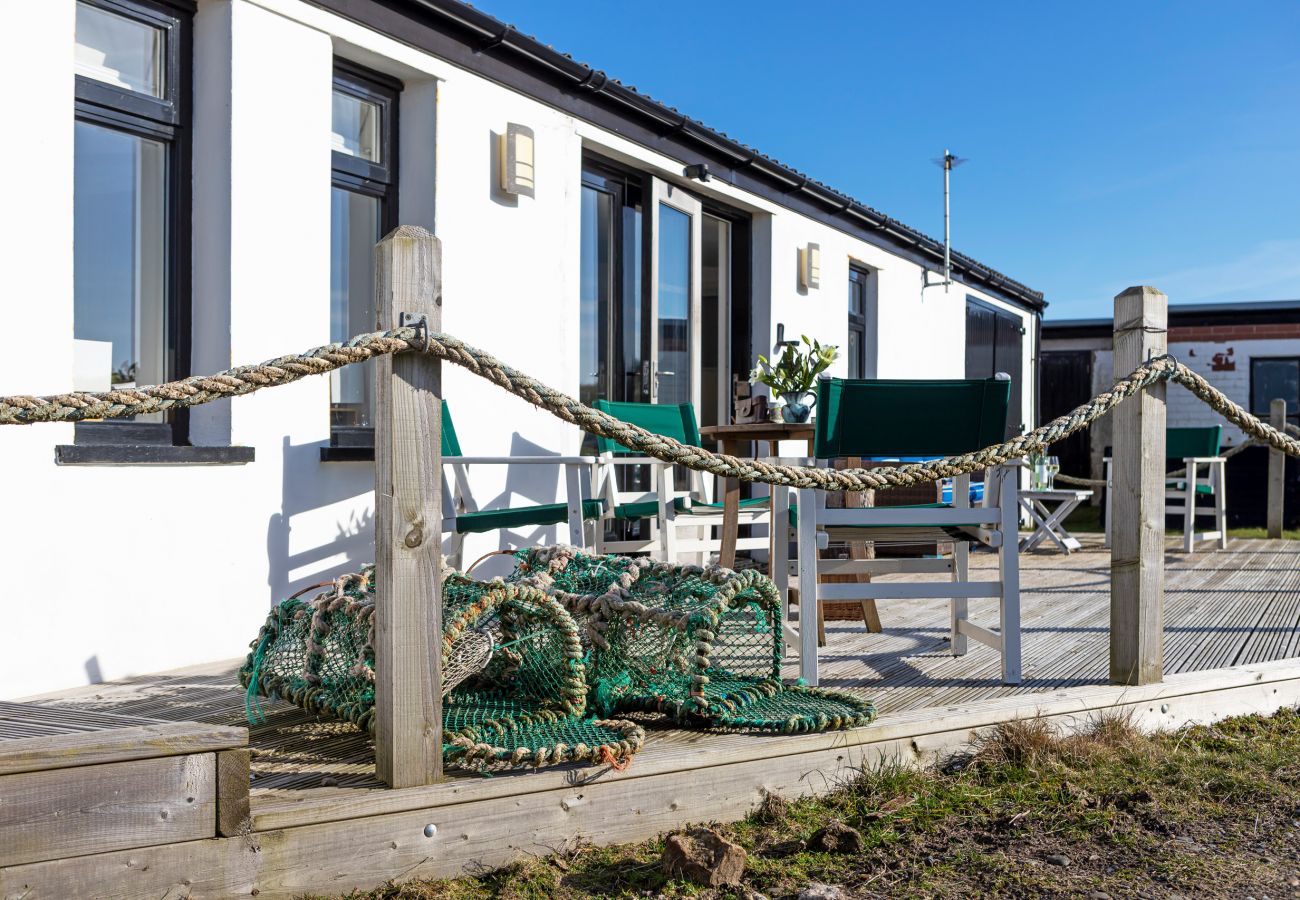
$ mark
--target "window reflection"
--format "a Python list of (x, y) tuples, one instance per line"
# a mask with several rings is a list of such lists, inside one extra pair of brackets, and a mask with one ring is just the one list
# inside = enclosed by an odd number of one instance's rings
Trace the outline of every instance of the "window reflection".
[(608, 326), (605, 320), (609, 313), (611, 285), (610, 281), (613, 195), (585, 185), (582, 190), (580, 273), (580, 366), (579, 399), (588, 404), (606, 395), (601, 386), (605, 379), (606, 360), (601, 345)]
[(332, 117), (332, 150), (372, 162), (382, 162), (380, 137), (381, 131), (381, 110), (378, 104), (335, 90), (333, 94)]
[(77, 74), (120, 88), (161, 98), (165, 92), (164, 71), (165, 34), (161, 29), (80, 1), (76, 10), (76, 38), (75, 57)]
[(161, 143), (79, 121), (75, 123), (74, 164), (74, 335), (78, 342), (78, 370), (102, 369), (102, 387), (126, 388), (165, 381), (167, 373), (166, 308), (166, 146)]
[(691, 401), (690, 314), (691, 218), (685, 213), (665, 204), (660, 204), (659, 228), (658, 315), (658, 403), (682, 403)]
[[(331, 341), (341, 341), (376, 328), (373, 294), (374, 265), (373, 249), (380, 237), (380, 199), (333, 187), (331, 193)], [(373, 427), (371, 407), (373, 365), (364, 364), (344, 367), (331, 373), (331, 425), (335, 427)]]

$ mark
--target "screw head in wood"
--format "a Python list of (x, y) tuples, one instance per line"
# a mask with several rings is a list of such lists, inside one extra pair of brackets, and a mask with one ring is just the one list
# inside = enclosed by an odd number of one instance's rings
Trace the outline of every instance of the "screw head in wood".
[(423, 833), (426, 838), (432, 838), (437, 832), (437, 826), (431, 823), (424, 826)]

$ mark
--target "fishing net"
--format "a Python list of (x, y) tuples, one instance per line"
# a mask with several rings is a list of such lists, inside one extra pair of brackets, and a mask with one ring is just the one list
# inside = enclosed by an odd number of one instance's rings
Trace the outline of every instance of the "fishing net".
[(852, 727), (870, 722), (875, 716), (873, 704), (848, 695), (781, 684), (784, 644), (780, 595), (770, 580), (756, 572), (674, 565), (645, 558), (588, 555), (565, 546), (521, 550), (516, 554), (517, 566), (507, 582), (536, 585), (562, 602), (578, 624), (588, 655), (589, 704), (598, 715), (657, 711), (687, 726), (797, 733)]
[[(658, 712), (679, 725), (716, 729), (799, 733), (854, 727), (874, 719), (873, 704), (847, 695), (783, 684), (780, 677), (784, 647), (780, 599), (772, 582), (756, 572), (672, 565), (644, 558), (588, 555), (567, 546), (518, 551), (515, 571), (506, 578), (483, 583), (451, 571), (442, 586), (443, 753), (448, 764), (483, 768), (585, 761), (619, 765), (642, 746), (643, 729), (613, 716)], [(344, 576), (312, 599), (291, 598), (271, 611), (239, 675), (247, 690), (249, 720), (260, 717), (259, 696), (277, 696), (308, 710), (374, 729), (374, 571), (372, 566), (355, 575)]]
[[(544, 764), (583, 760), (616, 764), (639, 749), (644, 733), (634, 723), (584, 718), (587, 688), (581, 641), (573, 619), (554, 598), (529, 584), (480, 583), (453, 572), (443, 582), (443, 641), (441, 659), (444, 682), (444, 758), (450, 764), (475, 766)], [(310, 711), (349, 721), (366, 730), (374, 730), (374, 572), (371, 566), (358, 574), (340, 577), (326, 591), (310, 599), (290, 598), (271, 611), (239, 675), (246, 689), (250, 722), (261, 718), (260, 696), (277, 696)]]

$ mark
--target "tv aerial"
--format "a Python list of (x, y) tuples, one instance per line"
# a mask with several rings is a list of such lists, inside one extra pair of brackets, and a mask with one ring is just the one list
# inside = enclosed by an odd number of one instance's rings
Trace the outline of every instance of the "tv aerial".
[(958, 157), (945, 148), (943, 157), (931, 159), (933, 163), (943, 168), (944, 217), (944, 247), (943, 280), (935, 282), (929, 280), (930, 272), (927, 268), (923, 274), (923, 288), (943, 286), (946, 294), (952, 282), (951, 275), (950, 201), (950, 187), (951, 173), (953, 169), (969, 161), (968, 159)]

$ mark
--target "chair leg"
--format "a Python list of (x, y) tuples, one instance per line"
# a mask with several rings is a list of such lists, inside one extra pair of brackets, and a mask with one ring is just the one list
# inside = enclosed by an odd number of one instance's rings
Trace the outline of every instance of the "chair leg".
[(814, 490), (802, 488), (799, 492), (798, 562), (799, 572), (798, 580), (800, 597), (799, 631), (800, 637), (800, 676), (811, 687), (819, 684), (817, 635), (818, 603), (818, 569), (816, 497)]
[(873, 598), (861, 601), (862, 616), (865, 628), (868, 633), (879, 634), (883, 632), (883, 625), (879, 615), (877, 604)]
[(1188, 463), (1185, 478), (1184, 520), (1183, 527), (1184, 536), (1183, 543), (1183, 552), (1190, 553), (1194, 550), (1195, 530), (1197, 470), (1195, 463)]
[(772, 493), (772, 515), (769, 527), (771, 535), (769, 555), (769, 575), (781, 598), (783, 604), (789, 604), (789, 552), (790, 530), (788, 525), (789, 519), (789, 495), (788, 488), (774, 485)]
[(1214, 497), (1216, 516), (1216, 529), (1219, 533), (1219, 549), (1227, 549), (1228, 541), (1226, 519), (1226, 463), (1218, 462), (1213, 464), (1216, 477), (1214, 483)]
[(999, 473), (1003, 478), (1001, 487), (1002, 545), (999, 550), (999, 574), (1001, 583), (1000, 614), (1000, 635), (1002, 654), (1002, 682), (1011, 685), (1021, 683), (1021, 640), (1018, 554), (1019, 542), (1017, 538), (1018, 511), (1016, 473), (1004, 471)]
[[(958, 656), (966, 654), (968, 650), (968, 636), (959, 630), (959, 622), (969, 619), (969, 598), (950, 598), (950, 650), (953, 655)], [(956, 583), (967, 582), (969, 569), (969, 546), (963, 542), (955, 546), (953, 552), (953, 572), (952, 581)]]
[(451, 537), (451, 546), (448, 555), (448, 562), (451, 568), (457, 571), (463, 571), (464, 559), (463, 561), (464, 539), (464, 535), (454, 531)]

